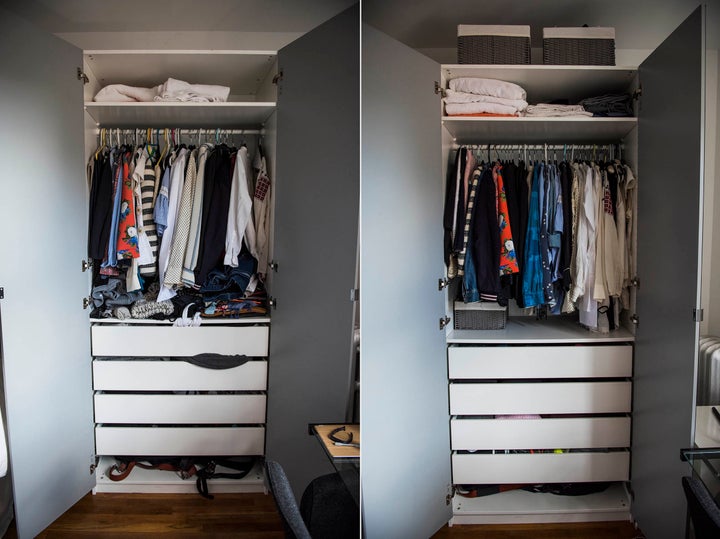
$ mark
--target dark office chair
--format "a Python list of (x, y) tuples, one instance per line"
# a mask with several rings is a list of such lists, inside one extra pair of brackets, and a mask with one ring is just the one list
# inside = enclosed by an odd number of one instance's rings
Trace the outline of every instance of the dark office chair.
[(265, 460), (265, 471), (268, 481), (270, 489), (273, 495), (285, 529), (287, 539), (311, 539), (310, 534), (304, 522), (286, 475), (280, 464), (274, 461)]
[(682, 479), (682, 484), (687, 501), (688, 509), (688, 516), (693, 528), (695, 539), (717, 539), (720, 535), (720, 508), (700, 480), (693, 477), (684, 476)]
[[(348, 488), (358, 488), (359, 475), (348, 473), (344, 482), (339, 473), (331, 473), (313, 479), (303, 493), (300, 504), (300, 511), (313, 539), (352, 539), (360, 537), (360, 518), (358, 505), (349, 492)], [(354, 484), (345, 484), (350, 481)]]

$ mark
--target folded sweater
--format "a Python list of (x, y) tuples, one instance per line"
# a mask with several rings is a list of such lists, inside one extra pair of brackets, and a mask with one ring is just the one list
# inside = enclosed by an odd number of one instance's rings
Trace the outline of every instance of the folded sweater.
[(470, 93), (475, 94), (492, 96), (506, 99), (521, 100), (526, 100), (527, 96), (526, 91), (518, 85), (513, 83), (494, 79), (467, 77), (461, 77), (449, 81), (449, 89), (456, 92)]

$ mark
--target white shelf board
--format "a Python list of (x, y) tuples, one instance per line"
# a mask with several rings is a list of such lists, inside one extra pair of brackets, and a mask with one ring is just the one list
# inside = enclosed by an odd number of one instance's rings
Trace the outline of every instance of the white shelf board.
[(621, 328), (614, 330), (607, 334), (592, 332), (579, 325), (574, 319), (570, 319), (550, 316), (547, 320), (537, 320), (532, 317), (510, 317), (504, 330), (451, 330), (447, 337), (447, 342), (451, 344), (551, 344), (564, 343), (589, 343), (594, 344), (603, 343), (630, 342), (634, 341), (634, 337), (628, 330)]
[(132, 86), (151, 87), (164, 83), (168, 78), (178, 79), (194, 84), (207, 84), (229, 86), (233, 95), (254, 95), (261, 83), (268, 75), (274, 64), (276, 57), (276, 51), (239, 51), (217, 50), (196, 51), (178, 50), (109, 50), (105, 51), (89, 50), (84, 53), (87, 66), (91, 70), (101, 87), (111, 84), (123, 84)]
[[(165, 326), (172, 325), (174, 321), (170, 320), (138, 319), (124, 319), (122, 320), (114, 318), (89, 318), (90, 323), (96, 325), (154, 325)], [(239, 318), (235, 319), (231, 318), (202, 318), (202, 325), (244, 325), (267, 324), (271, 321), (270, 317), (248, 317), (244, 318)]]
[(516, 83), (527, 91), (528, 103), (535, 104), (552, 100), (567, 99), (572, 105), (582, 99), (609, 93), (623, 93), (629, 91), (637, 72), (637, 67), (598, 66), (513, 65), (443, 65), (441, 68), (444, 81), (460, 77), (478, 77), (496, 79)]
[[(97, 482), (93, 492), (137, 493), (191, 493), (200, 496), (196, 488), (196, 477), (182, 480), (175, 472), (160, 470), (148, 470), (135, 467), (127, 478), (121, 481), (112, 481), (107, 476), (107, 472), (116, 461), (113, 457), (102, 456), (97, 466)], [(261, 463), (257, 462), (248, 475), (241, 479), (227, 479), (223, 478), (211, 479), (207, 481), (209, 494), (224, 493), (253, 492), (267, 492)], [(218, 466), (215, 471), (232, 473), (236, 471)]]
[(85, 102), (85, 110), (100, 127), (140, 127), (227, 128), (260, 128), (272, 114), (276, 106), (276, 102), (235, 102), (213, 103), (162, 102), (100, 103), (94, 102)]
[(510, 143), (591, 143), (618, 142), (637, 126), (637, 117), (618, 118), (571, 117), (561, 118), (538, 118), (520, 117), (512, 118), (474, 117), (450, 117), (446, 116), (442, 118), (443, 124), (458, 144), (485, 143), (499, 144)]
[(449, 524), (510, 524), (533, 523), (615, 521), (630, 520), (630, 499), (623, 483), (613, 483), (603, 492), (579, 496), (562, 496), (546, 493), (533, 493), (520, 490), (516, 490), (475, 498), (466, 498), (456, 494), (453, 499), (453, 516)]

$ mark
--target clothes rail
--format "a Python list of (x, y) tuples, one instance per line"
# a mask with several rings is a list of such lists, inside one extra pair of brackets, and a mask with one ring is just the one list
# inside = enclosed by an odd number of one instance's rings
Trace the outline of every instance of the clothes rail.
[(523, 152), (526, 160), (528, 151), (533, 154), (538, 151), (543, 151), (546, 162), (548, 159), (548, 151), (553, 152), (555, 160), (557, 156), (557, 151), (563, 151), (563, 159), (567, 158), (568, 150), (570, 153), (570, 159), (573, 160), (576, 151), (582, 154), (586, 154), (591, 151), (593, 161), (598, 153), (603, 154), (608, 154), (612, 160), (616, 155), (621, 158), (624, 147), (620, 144), (606, 143), (602, 144), (555, 144), (466, 144), (462, 145), (456, 144), (452, 146), (454, 150), (464, 147), (479, 152), (486, 151), (490, 161), (493, 150), (500, 159), (500, 152), (519, 152)]

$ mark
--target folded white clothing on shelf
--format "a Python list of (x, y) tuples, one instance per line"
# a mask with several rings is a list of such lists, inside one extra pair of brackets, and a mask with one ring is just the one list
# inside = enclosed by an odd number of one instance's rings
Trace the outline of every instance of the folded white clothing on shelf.
[(209, 102), (226, 102), (229, 96), (230, 88), (225, 86), (198, 84), (190, 84), (186, 82), (170, 78), (160, 87), (159, 95), (154, 97), (154, 101)]
[(527, 101), (518, 99), (508, 99), (499, 97), (475, 94), (462, 92), (458, 92), (448, 89), (445, 93), (444, 101), (446, 104), (451, 103), (469, 103), (476, 102), (495, 103), (507, 106), (515, 107), (519, 111), (524, 110), (528, 105)]
[(577, 105), (542, 104), (536, 105), (529, 105), (525, 111), (525, 116), (552, 117), (590, 116), (593, 116), (593, 114), (584, 110), (583, 106)]
[(449, 89), (458, 92), (470, 93), (517, 100), (526, 100), (527, 96), (526, 92), (523, 88), (516, 84), (509, 82), (493, 79), (469, 77), (461, 77), (449, 80)]
[(519, 115), (518, 109), (515, 107), (496, 103), (476, 102), (470, 103), (446, 103), (445, 107), (447, 116), (460, 115), (478, 114), (482, 113), (489, 114), (514, 115)]
[(151, 88), (136, 87), (120, 84), (112, 84), (101, 89), (94, 97), (94, 101), (99, 102), (151, 102), (160, 93), (161, 85)]

